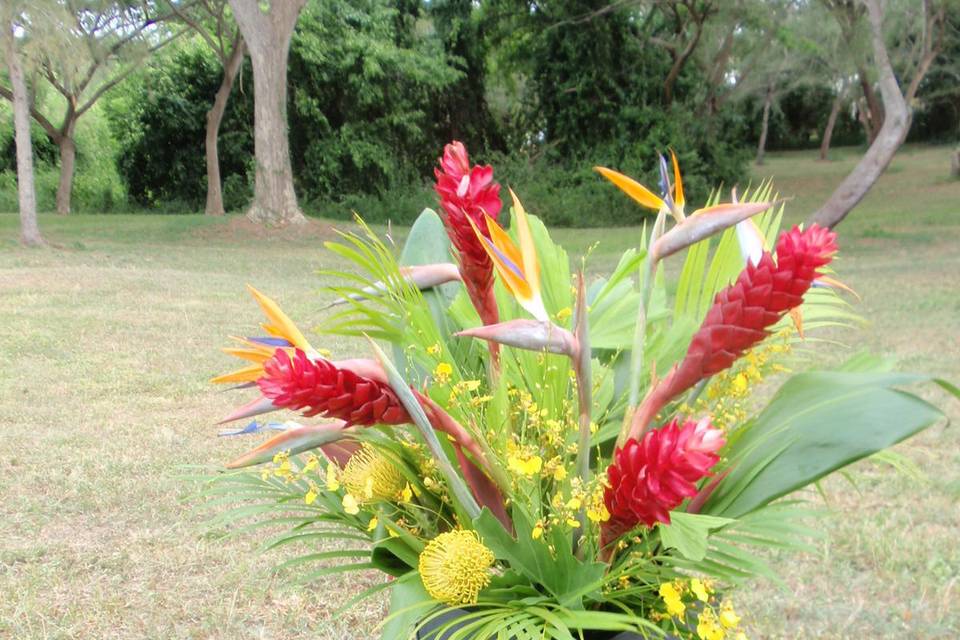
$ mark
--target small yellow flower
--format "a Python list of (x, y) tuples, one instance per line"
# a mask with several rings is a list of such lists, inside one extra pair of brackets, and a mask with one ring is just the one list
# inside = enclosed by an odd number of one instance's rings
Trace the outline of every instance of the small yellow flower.
[(566, 508), (570, 510), (575, 511), (581, 508), (582, 504), (582, 500), (578, 497), (573, 497), (565, 504)]
[(721, 607), (721, 612), (719, 618), (720, 621), (723, 626), (728, 629), (732, 629), (738, 626), (741, 620), (734, 610), (731, 602), (725, 601)]
[(675, 599), (679, 600), (681, 598), (681, 594), (673, 583), (662, 583), (659, 588), (659, 595), (664, 599)]
[(738, 373), (734, 378), (732, 385), (733, 391), (738, 394), (742, 394), (746, 392), (748, 385), (747, 377), (742, 373)]
[(572, 310), (570, 307), (566, 307), (556, 312), (556, 318), (558, 322), (562, 322), (568, 318), (572, 315)]
[(544, 527), (538, 522), (534, 527), (531, 532), (531, 537), (533, 540), (537, 540), (541, 538), (544, 532)]
[(705, 608), (698, 616), (697, 633), (700, 640), (724, 640), (725, 632), (718, 622), (716, 615), (712, 608)]
[(679, 617), (683, 615), (685, 611), (685, 605), (682, 601), (680, 593), (673, 583), (664, 583), (660, 585), (659, 593), (665, 604), (669, 615), (675, 617)]
[(488, 395), (483, 395), (472, 398), (470, 402), (471, 406), (475, 408), (492, 400), (494, 396)]
[(377, 517), (373, 517), (368, 524), (367, 529), (368, 532), (373, 531), (377, 528), (378, 524), (378, 519)]
[(418, 569), (425, 588), (431, 597), (452, 606), (476, 604), (479, 592), (489, 584), (491, 578), (489, 570), (495, 559), (492, 551), (482, 544), (475, 532), (463, 530), (455, 530), (442, 533), (428, 543), (419, 557)]
[(315, 487), (311, 487), (306, 494), (304, 499), (306, 504), (309, 505), (313, 504), (318, 497), (319, 493)]
[(690, 582), (690, 586), (691, 590), (698, 599), (703, 602), (707, 602), (709, 599), (709, 595), (703, 583), (699, 579), (693, 578)]
[(326, 474), (326, 486), (328, 491), (336, 491), (340, 488), (340, 484), (338, 470), (335, 464), (331, 463), (327, 465)]
[(478, 390), (481, 384), (480, 380), (465, 380), (460, 383), (465, 391), (472, 392)]
[(405, 503), (409, 503), (413, 496), (413, 491), (409, 483), (407, 483), (401, 492), (400, 497), (400, 502)]
[(579, 527), (580, 524), (579, 521), (571, 517), (572, 518), (567, 518), (565, 521), (567, 525), (573, 528)]
[(525, 458), (518, 455), (512, 455), (508, 461), (508, 465), (511, 470), (519, 474), (527, 476), (532, 476), (538, 474), (542, 468), (543, 464), (543, 459), (539, 456), (533, 456)]
[(605, 505), (602, 503), (592, 505), (587, 511), (588, 519), (596, 523), (609, 521), (610, 515)]
[(438, 363), (433, 372), (433, 376), (437, 384), (444, 385), (448, 383), (453, 372), (452, 366), (449, 363), (443, 362)]
[(303, 475), (318, 468), (320, 463), (319, 458), (315, 455), (311, 454), (308, 458), (307, 462), (302, 471)]
[(436, 343), (427, 348), (428, 354), (435, 356), (439, 356), (441, 353), (441, 347), (439, 343)]
[(359, 504), (355, 497), (348, 493), (344, 495), (342, 501), (342, 505), (346, 513), (352, 515), (357, 515), (359, 512)]
[(553, 472), (553, 476), (554, 480), (560, 482), (564, 480), (568, 475), (566, 468), (561, 464), (555, 468)]

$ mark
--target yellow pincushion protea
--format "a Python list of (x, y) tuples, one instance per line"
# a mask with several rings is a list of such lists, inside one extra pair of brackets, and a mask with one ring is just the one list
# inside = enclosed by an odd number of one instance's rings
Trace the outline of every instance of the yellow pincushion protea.
[(350, 495), (360, 502), (365, 503), (390, 500), (394, 500), (401, 496), (406, 486), (406, 480), (395, 464), (371, 445), (364, 443), (360, 449), (350, 457), (342, 473), (341, 481)]
[(431, 597), (452, 606), (469, 605), (477, 602), (479, 592), (490, 583), (490, 567), (494, 561), (494, 553), (482, 543), (474, 531), (456, 530), (440, 534), (427, 544), (419, 559), (419, 571), (424, 586)]

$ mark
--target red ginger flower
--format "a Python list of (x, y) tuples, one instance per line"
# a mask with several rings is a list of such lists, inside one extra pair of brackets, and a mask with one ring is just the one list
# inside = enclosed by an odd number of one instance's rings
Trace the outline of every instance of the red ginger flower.
[(462, 277), (473, 302), (485, 324), (492, 324), (499, 320), (493, 293), (493, 265), (471, 225), (470, 220), (489, 238), (489, 231), (485, 219), (486, 215), (496, 220), (502, 208), (502, 203), (499, 196), (500, 185), (493, 181), (493, 170), (491, 166), (470, 166), (466, 149), (461, 142), (455, 141), (445, 146), (439, 169), (435, 169), (435, 190), (439, 196), (444, 213), (444, 223), (451, 241), (459, 253)]
[(814, 224), (802, 232), (797, 226), (781, 235), (777, 244), (775, 261), (766, 251), (757, 264), (748, 263), (735, 282), (718, 293), (700, 328), (693, 338), (682, 362), (652, 390), (634, 416), (630, 437), (638, 437), (655, 414), (672, 398), (688, 389), (701, 380), (728, 368), (745, 352), (767, 337), (769, 328), (778, 322), (787, 311), (800, 305), (804, 295), (817, 275), (817, 269), (829, 263), (837, 249), (835, 232)]
[(725, 443), (722, 432), (711, 426), (706, 418), (698, 422), (688, 421), (682, 425), (676, 420), (661, 428), (647, 432), (641, 440), (630, 438), (624, 446), (616, 449), (612, 463), (607, 471), (609, 485), (604, 494), (604, 503), (612, 518), (604, 525), (603, 545), (641, 523), (651, 528), (657, 522), (670, 523), (669, 511), (680, 505), (683, 500), (697, 495), (696, 482), (705, 477), (720, 458), (716, 453)]
[(295, 410), (305, 409), (303, 415), (309, 417), (321, 414), (326, 417), (345, 421), (346, 425), (403, 424), (411, 422), (408, 414), (390, 387), (382, 382), (361, 375), (321, 358), (310, 360), (303, 350), (297, 349), (292, 357), (284, 350), (278, 350), (264, 365), (264, 375), (256, 381), (262, 393), (279, 408)]

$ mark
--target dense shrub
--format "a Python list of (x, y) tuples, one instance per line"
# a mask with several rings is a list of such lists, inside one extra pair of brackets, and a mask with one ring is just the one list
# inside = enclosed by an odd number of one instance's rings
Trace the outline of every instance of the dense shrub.
[[(206, 195), (205, 132), (206, 114), (220, 85), (222, 70), (216, 58), (198, 43), (192, 43), (142, 71), (136, 81), (130, 83), (109, 100), (109, 112), (113, 130), (121, 145), (118, 161), (119, 169), (126, 182), (131, 199), (141, 206), (166, 210), (202, 211)], [(221, 126), (218, 144), (221, 175), (224, 185), (224, 206), (229, 210), (245, 206), (252, 191), (248, 175), (252, 169), (253, 149), (253, 98), (249, 80), (251, 75), (248, 68), (243, 70), (234, 85)]]
[[(750, 152), (738, 146), (735, 138), (725, 141), (709, 135), (695, 119), (681, 110), (675, 112), (652, 109), (648, 112), (649, 125), (626, 140), (599, 146), (573, 157), (559, 158), (550, 153), (512, 153), (476, 151), (472, 156), (477, 162), (493, 164), (497, 181), (516, 190), (526, 208), (552, 225), (581, 227), (636, 224), (650, 218), (650, 212), (644, 210), (598, 175), (592, 167), (603, 165), (622, 171), (656, 190), (659, 180), (657, 152), (665, 152), (672, 146), (676, 149), (684, 177), (684, 183), (690, 210), (703, 204), (713, 189), (722, 185), (728, 187), (740, 182)], [(375, 194), (351, 194), (337, 201), (317, 201), (310, 204), (310, 211), (332, 218), (349, 218), (355, 210), (369, 222), (409, 223), (426, 206), (435, 206), (436, 198), (429, 181), (422, 176), (419, 182), (393, 190), (385, 198)], [(738, 126), (734, 118), (727, 118), (726, 131), (734, 131)]]
[(386, 194), (419, 182), (431, 166), (443, 139), (435, 128), (428, 105), (437, 103), (446, 87), (463, 76), (446, 56), (442, 42), (436, 37), (416, 37), (415, 29), (419, 3), (390, 3), (381, 1), (310, 3), (301, 16), (292, 46), (289, 71), (291, 97), (290, 130), (307, 134), (291, 136), (291, 149), (300, 193), (311, 199), (343, 198), (347, 194)]
[[(51, 165), (57, 162), (58, 149), (43, 129), (35, 123), (31, 121), (31, 140), (35, 163), (39, 165)], [(0, 130), (0, 172), (11, 171), (16, 172), (16, 144), (12, 127), (5, 127)], [(10, 116), (0, 111), (0, 117), (9, 122)]]
[[(72, 211), (84, 213), (106, 213), (125, 210), (127, 206), (125, 187), (116, 167), (117, 146), (99, 106), (95, 105), (78, 123), (75, 135), (77, 154), (72, 194)], [(59, 179), (58, 149), (41, 128), (34, 124), (31, 128), (35, 168), (35, 183), (38, 208), (42, 211), (54, 210)], [(0, 128), (0, 149), (4, 149), (0, 161), (0, 211), (16, 210), (18, 206), (16, 176), (15, 145), (12, 128)]]

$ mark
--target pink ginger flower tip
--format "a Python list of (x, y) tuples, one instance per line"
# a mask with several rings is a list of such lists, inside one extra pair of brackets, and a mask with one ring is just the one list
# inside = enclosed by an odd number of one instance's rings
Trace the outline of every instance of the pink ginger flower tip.
[(706, 417), (699, 421), (687, 421), (682, 424), (676, 419), (661, 428), (647, 432), (641, 440), (632, 438), (615, 451), (613, 462), (607, 470), (609, 485), (604, 494), (605, 505), (618, 527), (629, 529), (640, 523), (652, 528), (657, 522), (670, 523), (669, 512), (679, 506), (683, 500), (697, 495), (696, 483), (709, 474), (710, 470), (719, 460), (718, 450), (725, 444), (723, 432), (715, 428)]

